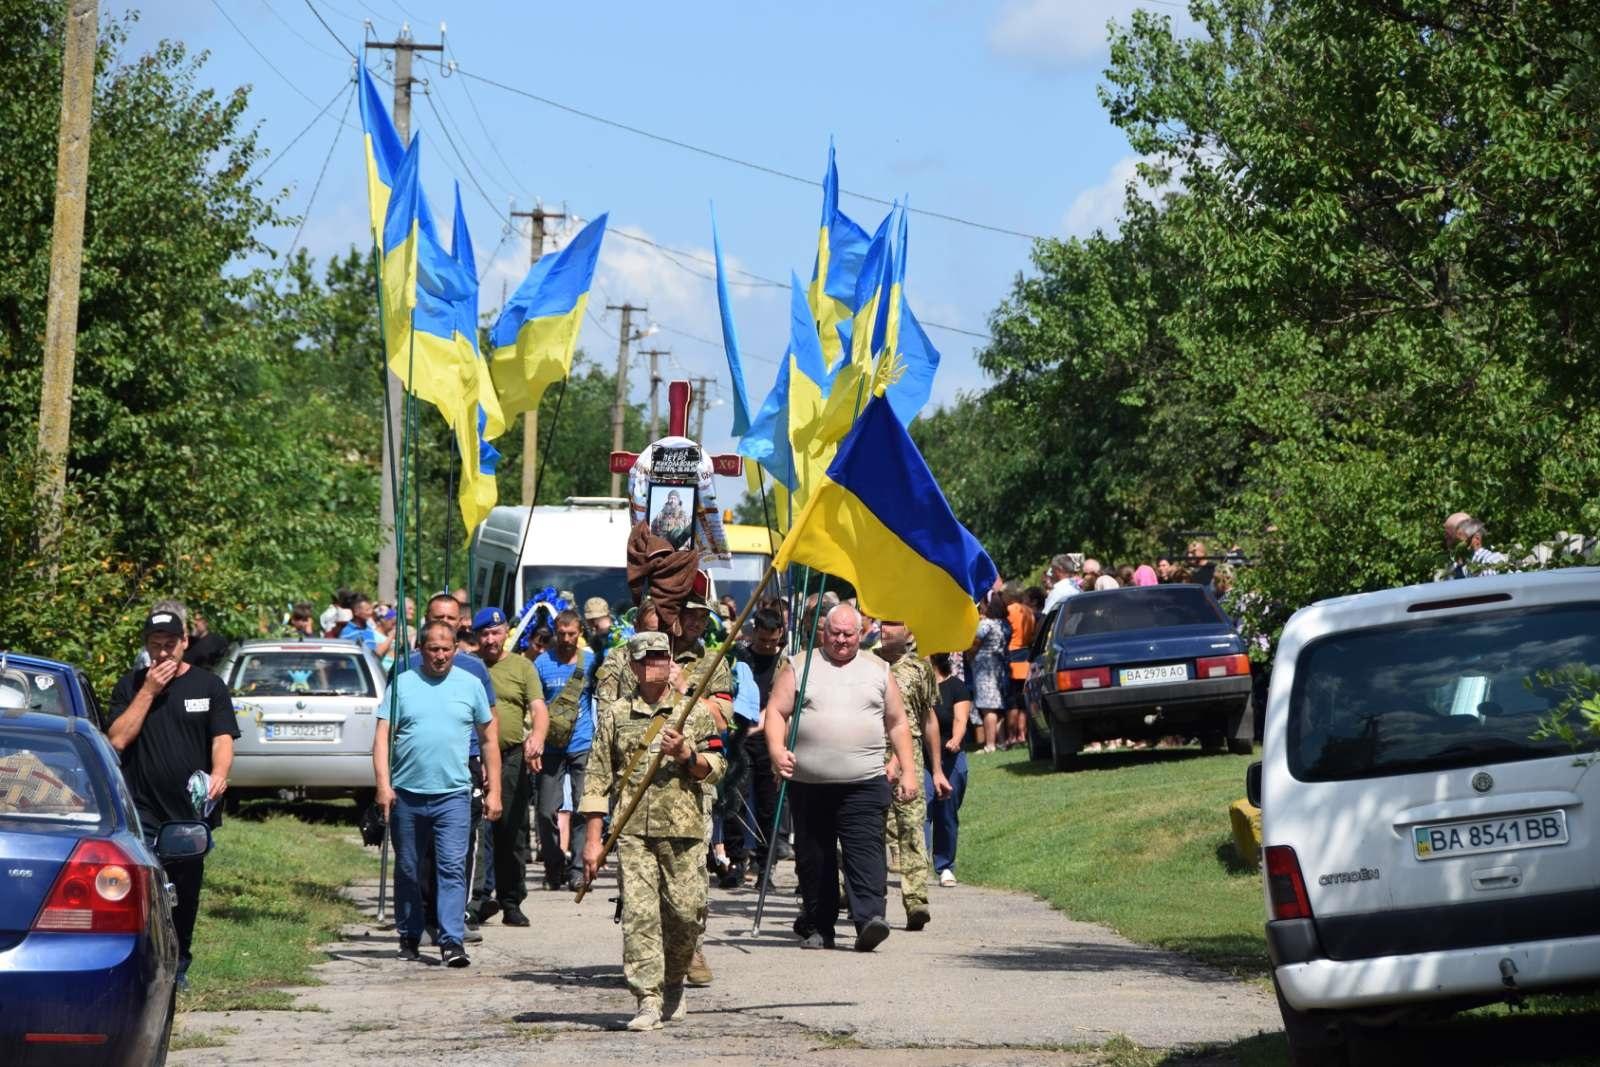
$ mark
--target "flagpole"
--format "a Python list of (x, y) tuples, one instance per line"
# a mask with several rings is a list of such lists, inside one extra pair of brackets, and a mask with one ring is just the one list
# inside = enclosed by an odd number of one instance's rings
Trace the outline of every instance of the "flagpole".
[(451, 433), (451, 462), (447, 470), (447, 496), (445, 506), (443, 580), (442, 589), (451, 590), (451, 535), (453, 512), (456, 506), (456, 469), (461, 459), (454, 432)]
[[(570, 367), (567, 377), (562, 379), (561, 388), (545, 442), (539, 446), (538, 461), (532, 496), (528, 506), (528, 512), (513, 565), (515, 569), (512, 588), (518, 588), (521, 574), (521, 562), (532, 523), (534, 509), (537, 505), (545, 469), (557, 430), (570, 375)], [(521, 630), (517, 629), (507, 638), (513, 646), (520, 637)], [(525, 605), (519, 602), (514, 608), (519, 614)]]

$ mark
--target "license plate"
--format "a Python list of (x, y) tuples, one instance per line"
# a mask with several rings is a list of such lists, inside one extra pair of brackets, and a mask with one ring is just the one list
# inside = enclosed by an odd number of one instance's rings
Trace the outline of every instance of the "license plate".
[(337, 740), (339, 736), (339, 725), (335, 723), (269, 723), (264, 725), (265, 740)]
[(1188, 667), (1184, 664), (1171, 664), (1167, 665), (1121, 669), (1119, 673), (1120, 679), (1119, 684), (1123, 686), (1134, 686), (1176, 681), (1186, 681), (1188, 677)]
[(1564, 809), (1522, 814), (1516, 817), (1457, 821), (1417, 826), (1412, 830), (1416, 858), (1423, 861), (1458, 856), (1530, 848), (1566, 845), (1569, 841)]

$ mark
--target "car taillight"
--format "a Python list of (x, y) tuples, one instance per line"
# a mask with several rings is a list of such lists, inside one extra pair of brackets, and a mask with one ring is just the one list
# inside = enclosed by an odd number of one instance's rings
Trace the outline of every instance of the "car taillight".
[(1310, 919), (1312, 915), (1305, 884), (1295, 851), (1290, 846), (1268, 846), (1263, 852), (1269, 898), (1274, 920)]
[(1196, 678), (1203, 679), (1242, 675), (1250, 674), (1250, 661), (1246, 654), (1198, 658), (1196, 662)]
[(145, 929), (148, 908), (147, 872), (113, 842), (96, 839), (84, 839), (78, 844), (58, 875), (32, 927), (36, 931), (103, 933), (134, 933)]
[(1108, 667), (1057, 671), (1057, 690), (1062, 691), (1101, 688), (1106, 688), (1110, 686), (1111, 677)]

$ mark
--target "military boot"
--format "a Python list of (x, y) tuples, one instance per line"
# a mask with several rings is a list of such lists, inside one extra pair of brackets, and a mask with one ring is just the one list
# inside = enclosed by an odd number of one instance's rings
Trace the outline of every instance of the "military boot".
[(684, 1001), (684, 987), (680, 985), (666, 987), (662, 998), (661, 1017), (662, 1022), (678, 1022), (686, 1015), (686, 1009)]
[(639, 1006), (637, 1014), (625, 1025), (628, 1030), (638, 1032), (656, 1030), (662, 1028), (662, 998), (654, 995), (639, 996)]
[(697, 947), (691, 962), (685, 974), (685, 981), (689, 986), (702, 987), (711, 985), (713, 980), (713, 974), (706, 961), (702, 948)]

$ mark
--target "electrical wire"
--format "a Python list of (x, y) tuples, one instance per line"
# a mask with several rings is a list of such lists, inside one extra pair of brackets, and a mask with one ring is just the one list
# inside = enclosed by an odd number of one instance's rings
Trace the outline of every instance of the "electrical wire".
[[(431, 82), (423, 82), (423, 91), (436, 118), (440, 121), (442, 130), (447, 131), (452, 129), (461, 130), (461, 126), (450, 112), (442, 94), (433, 94)], [(486, 179), (494, 182), (498, 189), (510, 199), (515, 199), (515, 192), (490, 175), (470, 143), (463, 134), (461, 141), (467, 155), (471, 157), (472, 167), (462, 160), (463, 166), (469, 170), (469, 175), (482, 174)], [(461, 151), (453, 143), (451, 148), (456, 149), (458, 159), (462, 157)]]
[(219, 0), (211, 0), (213, 7), (218, 11), (250, 49), (293, 91), (308, 103), (316, 106), (316, 101), (307, 95), (298, 85), (279, 69), (242, 29), (222, 5)]
[[(454, 73), (590, 121), (703, 156), (818, 189), (821, 182), (774, 167), (734, 156), (603, 116), (464, 69), (457, 64)], [(998, 234), (1032, 240), (1044, 240), (1041, 235), (923, 208), (907, 208), (911, 213)], [(841, 193), (884, 206), (894, 206), (894, 201), (853, 190), (841, 188)]]
[[(303, 233), (322, 183), (341, 137), (345, 125), (341, 116), (341, 120), (310, 194), (305, 211), (301, 218), (294, 237), (285, 256), (285, 262), (291, 259)], [(344, 115), (348, 115), (349, 108), (355, 94), (351, 93), (346, 102)]]
[[(501, 153), (498, 147), (498, 140), (489, 130), (476, 103), (466, 80), (462, 80), (457, 83), (461, 88), (492, 152), (504, 168), (513, 186), (518, 184), (519, 180), (514, 169)], [(447, 34), (441, 34), (452, 63), (458, 65), (452, 44)]]
[[(343, 41), (322, 16), (321, 12), (309, 0), (305, 0), (306, 5), (311, 12), (333, 40), (353, 59), (359, 58)], [(345, 15), (344, 17), (354, 19), (353, 16)], [(359, 22), (363, 20), (355, 19)]]
[(351, 86), (348, 84), (339, 90), (306, 126), (280, 150), (271, 156), (261, 170), (247, 179), (247, 183), (261, 180), (272, 167), (281, 159), (322, 119), (335, 103), (339, 102), (343, 95), (351, 90)]
[(323, 48), (304, 35), (266, 0), (261, 0), (262, 4), (269, 12), (274, 17), (309, 49), (331, 59), (338, 60), (339, 57)]

